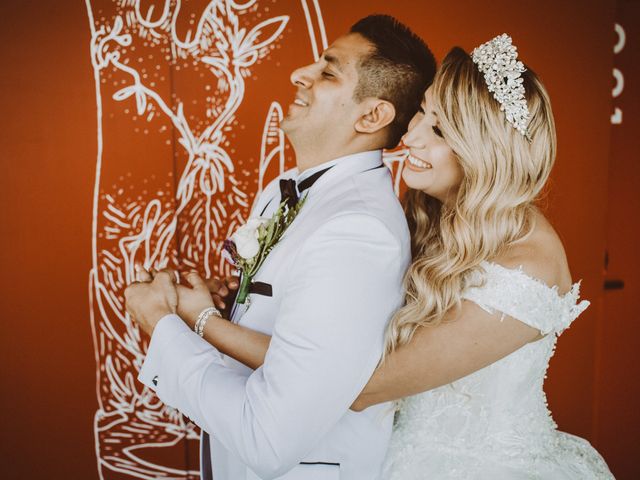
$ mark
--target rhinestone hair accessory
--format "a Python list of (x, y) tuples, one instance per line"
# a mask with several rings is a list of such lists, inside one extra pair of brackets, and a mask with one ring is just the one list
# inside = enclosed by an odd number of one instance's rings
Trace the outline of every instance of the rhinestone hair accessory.
[(508, 122), (530, 141), (530, 137), (527, 128), (529, 117), (529, 112), (525, 97), (525, 91), (521, 74), (526, 70), (523, 63), (517, 60), (517, 49), (512, 43), (511, 37), (505, 33), (496, 37), (473, 50), (472, 59), (484, 76), (488, 89), (500, 104)]

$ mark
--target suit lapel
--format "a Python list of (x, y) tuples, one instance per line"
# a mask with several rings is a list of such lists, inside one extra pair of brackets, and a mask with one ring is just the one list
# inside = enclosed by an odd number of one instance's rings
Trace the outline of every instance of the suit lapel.
[[(382, 166), (382, 151), (376, 150), (351, 155), (343, 157), (314, 183), (303, 195), (307, 195), (307, 200), (297, 216), (281, 237), (280, 241), (266, 259), (265, 263), (256, 276), (270, 263), (269, 258), (278, 247), (286, 248), (286, 239), (302, 225), (306, 218), (310, 216), (324, 195), (328, 193), (339, 183), (347, 180), (354, 175)], [(269, 217), (273, 214), (279, 204), (280, 194), (279, 188), (275, 188), (268, 198), (262, 199), (257, 203), (255, 213)], [(243, 305), (236, 304), (234, 300), (229, 319), (230, 317), (234, 323), (238, 323), (248, 308), (247, 302)], [(281, 178), (294, 178), (297, 174), (297, 170), (293, 169)]]

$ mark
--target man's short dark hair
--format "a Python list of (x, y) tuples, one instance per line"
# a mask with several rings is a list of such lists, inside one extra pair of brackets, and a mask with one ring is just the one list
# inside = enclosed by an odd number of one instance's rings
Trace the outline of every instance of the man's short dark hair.
[(386, 148), (395, 148), (408, 127), (409, 122), (418, 110), (426, 88), (432, 83), (436, 68), (435, 58), (425, 42), (406, 26), (390, 15), (369, 15), (351, 26), (350, 32), (360, 34), (374, 46), (369, 56), (362, 59), (358, 67), (359, 80), (354, 93), (354, 101), (359, 102), (368, 97), (373, 97), (388, 101), (394, 105), (396, 112), (395, 120), (389, 125), (389, 136)]

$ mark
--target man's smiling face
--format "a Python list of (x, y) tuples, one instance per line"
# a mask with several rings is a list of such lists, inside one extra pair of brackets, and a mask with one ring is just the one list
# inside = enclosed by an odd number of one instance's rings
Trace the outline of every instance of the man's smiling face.
[(296, 96), (281, 124), (282, 128), (294, 145), (300, 142), (310, 145), (328, 141), (341, 142), (347, 140), (354, 133), (354, 125), (361, 114), (354, 99), (354, 92), (358, 83), (358, 64), (371, 53), (372, 47), (371, 43), (359, 34), (351, 33), (337, 39), (322, 55), (317, 62), (297, 69), (291, 75), (291, 81), (297, 88)]

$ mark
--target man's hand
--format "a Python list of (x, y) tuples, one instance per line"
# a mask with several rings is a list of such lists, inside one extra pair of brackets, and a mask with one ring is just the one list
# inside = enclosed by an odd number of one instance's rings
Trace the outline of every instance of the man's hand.
[[(204, 280), (195, 272), (190, 272), (182, 277), (192, 286), (190, 287), (179, 285), (177, 286), (178, 298), (178, 314), (187, 324), (193, 328), (198, 316), (204, 309), (215, 306), (219, 307), (214, 300), (213, 295)], [(213, 281), (218, 279), (209, 279)], [(218, 296), (218, 302), (221, 300)]]
[(161, 318), (171, 313), (176, 313), (178, 301), (178, 296), (174, 282), (175, 277), (167, 272), (158, 272), (153, 279), (148, 272), (138, 270), (137, 278), (142, 281), (131, 284), (124, 291), (126, 310), (146, 333), (151, 336), (156, 325)]

